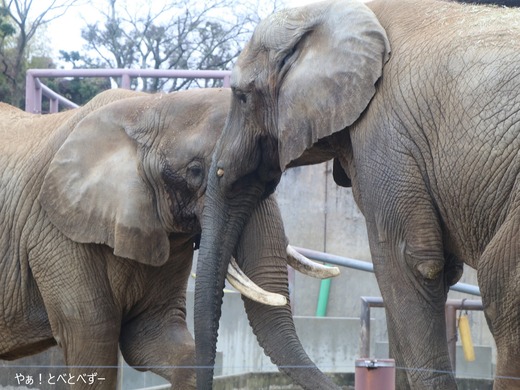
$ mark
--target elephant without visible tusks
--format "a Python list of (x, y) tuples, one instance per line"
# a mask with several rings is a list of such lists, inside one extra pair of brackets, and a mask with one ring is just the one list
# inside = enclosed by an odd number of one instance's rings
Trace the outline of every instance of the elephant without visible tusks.
[[(0, 359), (11, 360), (36, 353), (56, 344), (62, 348), (69, 374), (78, 379), (88, 368), (104, 380), (82, 385), (78, 380), (73, 388), (116, 388), (118, 346), (128, 364), (144, 370), (149, 369), (170, 381), (176, 390), (195, 387), (194, 342), (186, 327), (186, 290), (195, 244), (201, 231), (200, 222), (211, 155), (225, 121), (230, 102), (230, 89), (206, 89), (153, 95), (121, 90), (103, 92), (83, 107), (58, 114), (34, 115), (0, 103), (0, 238)], [(235, 254), (236, 260), (257, 282), (276, 293), (268, 293), (252, 284), (240, 269), (230, 268), (233, 284), (247, 296), (279, 306), (268, 306), (245, 299), (251, 326), (265, 347), (274, 338), (301, 349), (293, 324), (288, 303), (286, 264), (289, 251), (275, 199), (268, 198), (257, 207)], [(283, 330), (265, 328), (263, 322), (271, 316), (286, 325)], [(274, 351), (266, 349), (266, 353), (281, 364), (291, 364)], [(298, 363), (312, 365), (307, 358)]]
[[(352, 186), (354, 197), (366, 220), (372, 258), (386, 310), (391, 356), (397, 360), (397, 389), (456, 389), (446, 342), (444, 307), (449, 287), (461, 277), (463, 262), (476, 269), (487, 320), (497, 345), (497, 364), (494, 389), (520, 389), (520, 9), (494, 6), (471, 5), (439, 0), (377, 0), (364, 4), (356, 1), (336, 0), (280, 11), (261, 22), (239, 57), (231, 77), (233, 99), (228, 120), (216, 148), (209, 174), (200, 255), (205, 268), (198, 271), (223, 280), (222, 270), (234, 250), (239, 232), (257, 201), (272, 193), (286, 168), (334, 159), (334, 179), (341, 185)], [(197, 364), (211, 367), (215, 339), (205, 331), (215, 320), (195, 314), (195, 335), (197, 342)], [(201, 280), (196, 286), (197, 307), (202, 310), (214, 300)], [(200, 390), (212, 383), (210, 368), (197, 377)], [(308, 378), (308, 389), (319, 389), (321, 385)]]

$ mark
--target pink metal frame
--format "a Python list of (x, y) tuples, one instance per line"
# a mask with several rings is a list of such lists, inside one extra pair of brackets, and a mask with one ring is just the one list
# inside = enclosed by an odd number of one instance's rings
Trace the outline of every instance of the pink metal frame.
[[(457, 310), (483, 310), (483, 305), (481, 300), (458, 299), (448, 299), (445, 306), (447, 337), (449, 353), (453, 371), (456, 372), (456, 352), (457, 330)], [(383, 298), (377, 297), (371, 297), (361, 296), (362, 305), (360, 318), (361, 322), (360, 343), (360, 357), (365, 358), (370, 357), (370, 308), (384, 308)]]
[(71, 70), (53, 69), (29, 69), (26, 75), (26, 98), (25, 111), (35, 113), (41, 113), (41, 105), (43, 96), (50, 98), (50, 112), (57, 112), (60, 104), (66, 107), (72, 108), (78, 105), (53, 91), (42, 83), (39, 78), (44, 77), (50, 78), (57, 77), (122, 77), (122, 83), (121, 88), (130, 89), (132, 78), (146, 77), (165, 78), (219, 79), (223, 79), (223, 87), (230, 87), (230, 71), (212, 70), (167, 70), (145, 69), (75, 69)]

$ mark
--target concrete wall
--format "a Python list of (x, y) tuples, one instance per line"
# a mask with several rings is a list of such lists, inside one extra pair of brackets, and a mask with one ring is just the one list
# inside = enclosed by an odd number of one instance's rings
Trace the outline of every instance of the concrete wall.
[[(353, 372), (355, 360), (358, 355), (360, 324), (359, 318), (333, 317), (322, 318), (297, 316), (294, 319), (297, 332), (304, 348), (309, 356), (323, 372)], [(278, 371), (276, 366), (272, 364), (259, 345), (249, 325), (240, 295), (236, 293), (225, 293), (217, 347), (217, 351), (221, 353), (221, 366), (217, 370), (223, 375), (232, 375), (253, 372), (269, 372)], [(375, 340), (371, 340), (372, 351), (375, 347)], [(189, 327), (192, 331), (192, 321), (190, 320)], [(192, 304), (192, 293), (188, 304)]]

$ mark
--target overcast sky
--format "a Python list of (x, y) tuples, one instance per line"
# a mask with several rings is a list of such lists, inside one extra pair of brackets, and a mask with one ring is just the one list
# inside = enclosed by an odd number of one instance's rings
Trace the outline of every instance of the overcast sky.
[[(102, 5), (107, 0), (96, 0), (91, 3), (70, 8), (66, 14), (55, 21), (51, 22), (48, 26), (48, 35), (50, 39), (50, 46), (54, 53), (52, 57), (57, 59), (59, 55), (59, 50), (72, 51), (81, 51), (85, 42), (81, 37), (81, 28), (85, 27), (86, 22), (93, 23), (98, 12), (92, 12), (93, 7), (92, 3), (101, 1)], [(293, 7), (318, 1), (320, 0), (284, 0), (288, 7)]]

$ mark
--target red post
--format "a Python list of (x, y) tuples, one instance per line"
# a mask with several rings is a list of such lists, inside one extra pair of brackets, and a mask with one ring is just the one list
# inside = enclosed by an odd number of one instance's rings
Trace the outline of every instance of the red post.
[(357, 359), (355, 365), (355, 390), (395, 390), (395, 363), (394, 359)]

